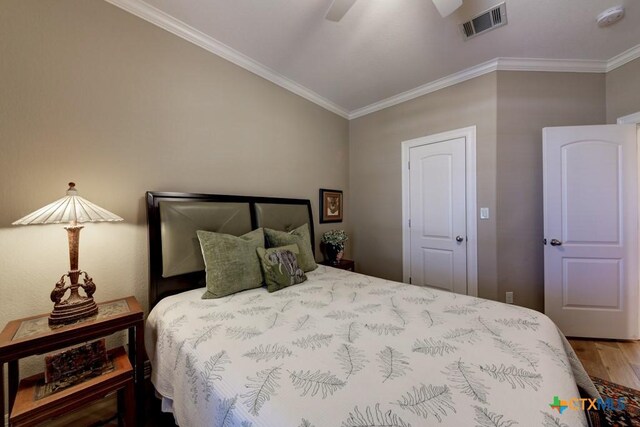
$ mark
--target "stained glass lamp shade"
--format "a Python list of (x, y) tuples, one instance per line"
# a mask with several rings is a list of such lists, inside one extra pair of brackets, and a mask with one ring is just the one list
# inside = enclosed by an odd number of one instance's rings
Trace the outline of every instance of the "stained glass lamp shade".
[[(98, 309), (92, 296), (97, 288), (92, 279), (86, 272), (79, 270), (78, 266), (79, 250), (79, 234), (83, 226), (78, 224), (90, 222), (114, 222), (124, 220), (118, 216), (98, 206), (79, 196), (74, 183), (70, 183), (66, 196), (14, 222), (13, 225), (56, 224), (63, 223), (70, 224), (64, 228), (68, 231), (70, 266), (69, 272), (61, 277), (51, 293), (51, 299), (54, 303), (54, 309), (49, 317), (49, 325), (57, 325), (71, 323), (97, 314)], [(71, 294), (65, 301), (61, 300), (69, 289)], [(82, 288), (87, 296), (81, 296), (78, 288)], [(78, 279), (83, 275), (83, 283), (79, 284)], [(70, 278), (70, 284), (66, 285), (66, 277)]]

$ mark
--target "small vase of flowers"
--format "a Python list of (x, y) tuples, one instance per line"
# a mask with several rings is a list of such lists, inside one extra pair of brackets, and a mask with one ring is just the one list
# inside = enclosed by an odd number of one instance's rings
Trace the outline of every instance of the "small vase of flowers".
[(338, 265), (343, 256), (344, 250), (344, 244), (348, 239), (348, 237), (345, 230), (330, 230), (322, 234), (321, 243), (324, 245), (326, 258), (333, 265)]

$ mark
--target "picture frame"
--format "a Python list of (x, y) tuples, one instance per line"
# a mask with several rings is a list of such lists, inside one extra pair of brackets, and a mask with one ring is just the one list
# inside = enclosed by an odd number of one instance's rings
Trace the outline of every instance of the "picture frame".
[(320, 212), (319, 219), (319, 223), (333, 223), (342, 222), (343, 218), (343, 193), (341, 190), (323, 189), (319, 189), (319, 208)]

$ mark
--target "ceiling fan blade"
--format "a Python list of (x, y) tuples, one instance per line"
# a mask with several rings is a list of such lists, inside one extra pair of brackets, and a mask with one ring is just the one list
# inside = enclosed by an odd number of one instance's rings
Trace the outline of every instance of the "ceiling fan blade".
[(463, 0), (433, 0), (434, 5), (435, 5), (442, 17), (446, 17), (452, 13), (461, 6), (462, 6)]
[(352, 7), (356, 0), (334, 0), (328, 11), (326, 15), (326, 19), (331, 21), (336, 22), (340, 21), (350, 8)]

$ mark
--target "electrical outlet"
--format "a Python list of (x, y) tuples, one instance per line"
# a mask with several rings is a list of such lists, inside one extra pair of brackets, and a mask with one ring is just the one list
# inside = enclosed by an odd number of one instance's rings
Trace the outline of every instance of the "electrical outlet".
[(513, 304), (513, 299), (514, 293), (512, 292), (506, 292), (506, 303), (509, 304)]

